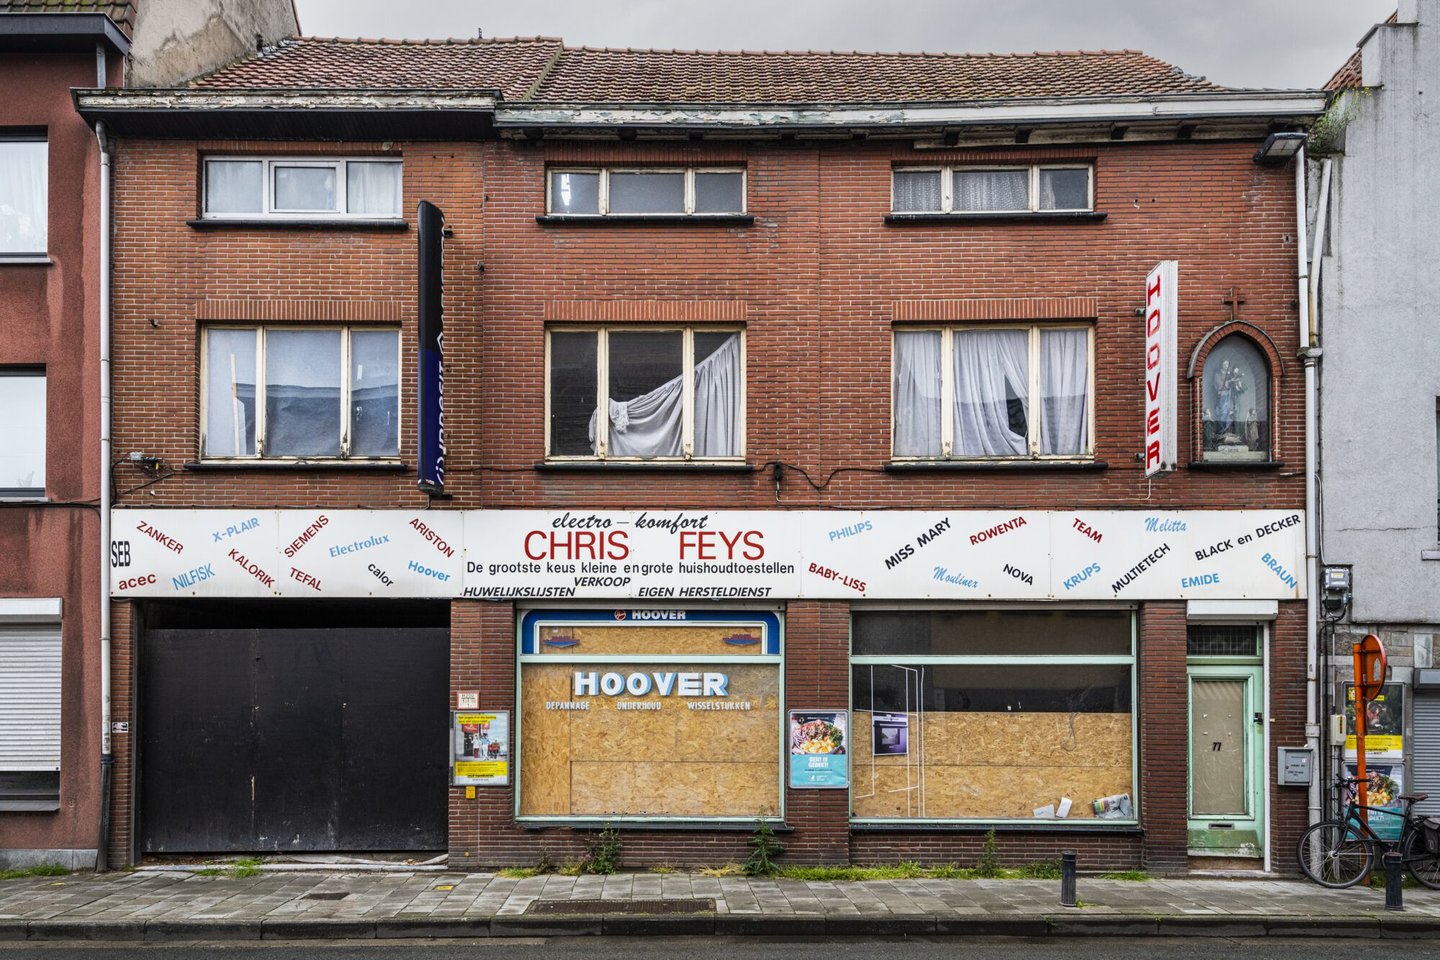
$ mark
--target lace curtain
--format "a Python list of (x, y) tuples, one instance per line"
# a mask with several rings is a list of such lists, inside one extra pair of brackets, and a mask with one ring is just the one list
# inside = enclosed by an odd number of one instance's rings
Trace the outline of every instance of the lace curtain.
[(942, 453), (941, 332), (937, 330), (897, 331), (895, 338), (894, 413), (894, 456), (939, 457)]
[(1047, 455), (1084, 454), (1088, 449), (1089, 338), (1087, 330), (1081, 329), (1041, 330), (1040, 339), (1041, 437), (1041, 453)]
[(1028, 415), (1028, 332), (1023, 330), (963, 330), (953, 333), (955, 396), (953, 454), (959, 456), (1019, 456), (1028, 453), (1026, 424)]
[[(740, 335), (735, 333), (709, 356), (695, 364), (694, 456), (698, 458), (739, 456), (741, 370), (740, 365)], [(646, 393), (628, 400), (608, 399), (609, 430), (608, 455), (612, 457), (680, 457), (683, 453), (683, 374)], [(596, 448), (598, 411), (591, 419), (589, 433), (592, 449)]]
[(48, 144), (43, 141), (16, 141), (0, 144), (0, 254), (43, 254), (47, 251), (48, 217), (47, 197), (48, 189)]
[(957, 211), (1023, 211), (1029, 207), (1028, 193), (1029, 175), (1028, 169), (981, 171), (956, 171), (953, 180), (953, 209)]

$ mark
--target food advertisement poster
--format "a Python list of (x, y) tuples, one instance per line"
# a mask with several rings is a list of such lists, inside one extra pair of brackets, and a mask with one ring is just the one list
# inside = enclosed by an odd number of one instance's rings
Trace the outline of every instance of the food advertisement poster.
[(504, 786), (510, 783), (510, 715), (508, 711), (487, 713), (458, 711), (452, 713), (452, 784), (462, 786)]
[[(1404, 699), (1404, 684), (1388, 683), (1383, 685), (1380, 696), (1367, 703), (1366, 722), (1366, 756), (1398, 760), (1403, 759)], [(1355, 711), (1355, 693), (1353, 684), (1345, 683), (1346, 746), (1347, 757), (1352, 758), (1356, 756)]]
[(872, 714), (872, 754), (877, 756), (888, 755), (908, 755), (908, 736), (909, 716), (904, 713), (877, 713)]
[(790, 743), (790, 786), (794, 788), (847, 788), (849, 784), (848, 769), (848, 711), (791, 711), (789, 715)]
[[(1382, 839), (1394, 841), (1399, 839), (1403, 821), (1403, 802), (1399, 799), (1404, 790), (1404, 767), (1402, 763), (1386, 764), (1376, 764), (1367, 762), (1368, 806), (1382, 808), (1387, 812), (1370, 811), (1368, 817), (1369, 826)], [(1357, 765), (1352, 762), (1346, 762), (1346, 776), (1357, 777)]]

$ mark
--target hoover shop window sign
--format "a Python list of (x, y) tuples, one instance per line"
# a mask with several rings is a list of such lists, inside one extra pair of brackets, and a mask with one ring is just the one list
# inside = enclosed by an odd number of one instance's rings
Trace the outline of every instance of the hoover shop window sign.
[(602, 610), (535, 610), (524, 614), (519, 625), (520, 692), (518, 816), (522, 818), (739, 819), (779, 815), (781, 775), (779, 763), (781, 619), (772, 612), (672, 609), (610, 609)]

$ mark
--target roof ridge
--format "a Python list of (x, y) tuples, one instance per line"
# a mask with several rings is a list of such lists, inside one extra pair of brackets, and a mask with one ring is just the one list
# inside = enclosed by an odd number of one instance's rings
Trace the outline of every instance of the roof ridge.
[(358, 44), (431, 46), (458, 45), (521, 44), (563, 44), (563, 38), (536, 35), (536, 36), (458, 38), (388, 38), (336, 37), (302, 36), (291, 39), (295, 42), (323, 44)]
[(1136, 55), (1167, 63), (1142, 50), (1130, 48), (1064, 51), (994, 52), (822, 50), (767, 50), (763, 49), (713, 50), (694, 48), (616, 47), (566, 44), (564, 48), (567, 52), (574, 51), (606, 53), (705, 55), (710, 56), (829, 56), (862, 57), (924, 57), (950, 59), (981, 58), (1016, 58)]

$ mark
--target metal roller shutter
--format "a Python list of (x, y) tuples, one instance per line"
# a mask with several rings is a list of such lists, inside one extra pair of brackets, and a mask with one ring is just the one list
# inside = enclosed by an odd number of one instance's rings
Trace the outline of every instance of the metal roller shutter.
[(61, 756), (61, 633), (59, 624), (23, 624), (19, 625), (0, 625), (0, 771), (59, 771)]
[(1433, 815), (1440, 814), (1440, 693), (1415, 693), (1413, 707), (1413, 745), (1411, 749), (1413, 780), (1406, 792), (1428, 793), (1430, 798), (1416, 807), (1417, 812)]

